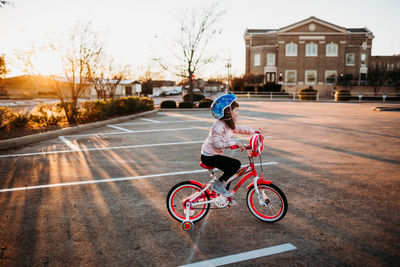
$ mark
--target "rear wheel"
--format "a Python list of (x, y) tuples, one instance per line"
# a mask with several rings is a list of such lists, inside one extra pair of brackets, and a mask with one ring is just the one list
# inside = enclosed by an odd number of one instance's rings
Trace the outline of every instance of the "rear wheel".
[[(190, 197), (194, 195), (197, 192), (201, 191), (202, 189), (200, 186), (189, 181), (185, 181), (178, 184), (173, 187), (169, 192), (167, 196), (166, 202), (167, 208), (172, 217), (177, 220), (181, 222), (186, 221), (186, 216), (185, 211), (186, 207), (186, 203)], [(205, 204), (195, 205), (190, 210), (190, 215), (189, 220), (193, 222), (197, 222), (201, 220), (208, 212), (210, 207), (210, 203)], [(210, 199), (208, 194), (205, 192), (192, 203), (206, 201)]]
[(270, 223), (278, 221), (284, 217), (287, 211), (288, 206), (286, 198), (283, 192), (276, 186), (272, 184), (259, 184), (258, 189), (261, 195), (262, 203), (260, 203), (255, 190), (254, 185), (248, 190), (247, 195), (247, 204), (250, 211), (253, 215), (262, 221)]

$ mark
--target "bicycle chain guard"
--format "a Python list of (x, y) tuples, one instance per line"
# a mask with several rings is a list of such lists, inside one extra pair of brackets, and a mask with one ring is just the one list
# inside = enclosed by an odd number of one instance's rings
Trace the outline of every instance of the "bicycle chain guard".
[(230, 202), (228, 198), (223, 196), (219, 196), (216, 198), (215, 205), (220, 208), (224, 208), (228, 206), (230, 203)]

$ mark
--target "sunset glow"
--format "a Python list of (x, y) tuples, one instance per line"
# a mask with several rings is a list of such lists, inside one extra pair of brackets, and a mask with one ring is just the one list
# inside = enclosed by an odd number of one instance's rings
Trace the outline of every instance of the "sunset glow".
[[(131, 66), (132, 72), (136, 73), (154, 63), (151, 58), (165, 56), (167, 48), (164, 41), (172, 38), (180, 30), (176, 23), (180, 13), (201, 10), (202, 6), (212, 1), (177, 0), (165, 1), (154, 0), (144, 1), (126, 1), (118, 0), (111, 2), (103, 0), (89, 0), (81, 1), (59, 0), (55, 1), (47, 0), (30, 1), (26, 0), (13, 0), (13, 6), (7, 6), (0, 9), (0, 48), (0, 54), (5, 54), (8, 59), (14, 59), (15, 49), (26, 50), (33, 44), (48, 45), (49, 41), (64, 34), (79, 22), (83, 23), (91, 22), (94, 29), (100, 33), (106, 44), (107, 51), (119, 64)], [(243, 35), (246, 28), (261, 29), (277, 29), (314, 16), (340, 26), (359, 28), (366, 27), (372, 31), (375, 37), (373, 41), (372, 55), (387, 55), (400, 54), (400, 36), (396, 27), (389, 26), (398, 24), (398, 15), (400, 11), (400, 2), (392, 0), (374, 1), (350, 1), (340, 0), (332, 2), (328, 9), (325, 1), (306, 0), (302, 1), (287, 0), (284, 7), (279, 1), (266, 1), (220, 0), (220, 6), (227, 11), (219, 23), (223, 33), (218, 39), (210, 43), (211, 48), (218, 53), (220, 59), (201, 70), (198, 76), (217, 75), (226, 75), (226, 59), (231, 58), (232, 72), (234, 76), (244, 74), (245, 58), (245, 47)], [(37, 69), (41, 74), (61, 73), (59, 60), (49, 54), (37, 55)], [(8, 62), (11, 76), (21, 74), (22, 70), (13, 62)]]

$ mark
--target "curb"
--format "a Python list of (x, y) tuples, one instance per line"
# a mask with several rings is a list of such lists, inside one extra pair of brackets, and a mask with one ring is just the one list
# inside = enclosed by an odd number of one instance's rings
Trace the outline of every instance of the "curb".
[(184, 111), (206, 111), (211, 109), (209, 108), (160, 108), (159, 110), (160, 112), (165, 111), (177, 111), (175, 112)]
[(400, 111), (400, 107), (374, 107), (373, 110), (376, 111)]
[(135, 118), (152, 114), (156, 113), (160, 110), (156, 109), (154, 110), (145, 112), (112, 119), (90, 123), (82, 125), (52, 131), (36, 134), (20, 137), (10, 139), (2, 140), (0, 142), (0, 150), (4, 150), (11, 149), (30, 144), (56, 137), (76, 133), (85, 130), (91, 129), (104, 126), (110, 124), (126, 121)]

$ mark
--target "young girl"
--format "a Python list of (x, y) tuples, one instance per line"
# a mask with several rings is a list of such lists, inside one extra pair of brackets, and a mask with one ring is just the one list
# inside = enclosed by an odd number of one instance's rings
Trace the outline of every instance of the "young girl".
[(248, 128), (238, 126), (236, 123), (239, 113), (239, 104), (235, 101), (237, 97), (233, 94), (226, 94), (216, 99), (211, 106), (212, 115), (218, 120), (213, 125), (209, 134), (202, 146), (201, 155), (201, 162), (205, 165), (217, 168), (224, 172), (219, 179), (214, 185), (214, 189), (219, 193), (226, 196), (229, 196), (228, 188), (229, 190), (229, 184), (225, 187), (221, 182), (226, 181), (240, 169), (241, 165), (240, 161), (231, 157), (223, 156), (224, 149), (230, 148), (232, 146), (237, 145), (240, 149), (245, 149), (244, 145), (237, 141), (231, 141), (232, 133), (251, 135), (255, 133), (255, 130)]

